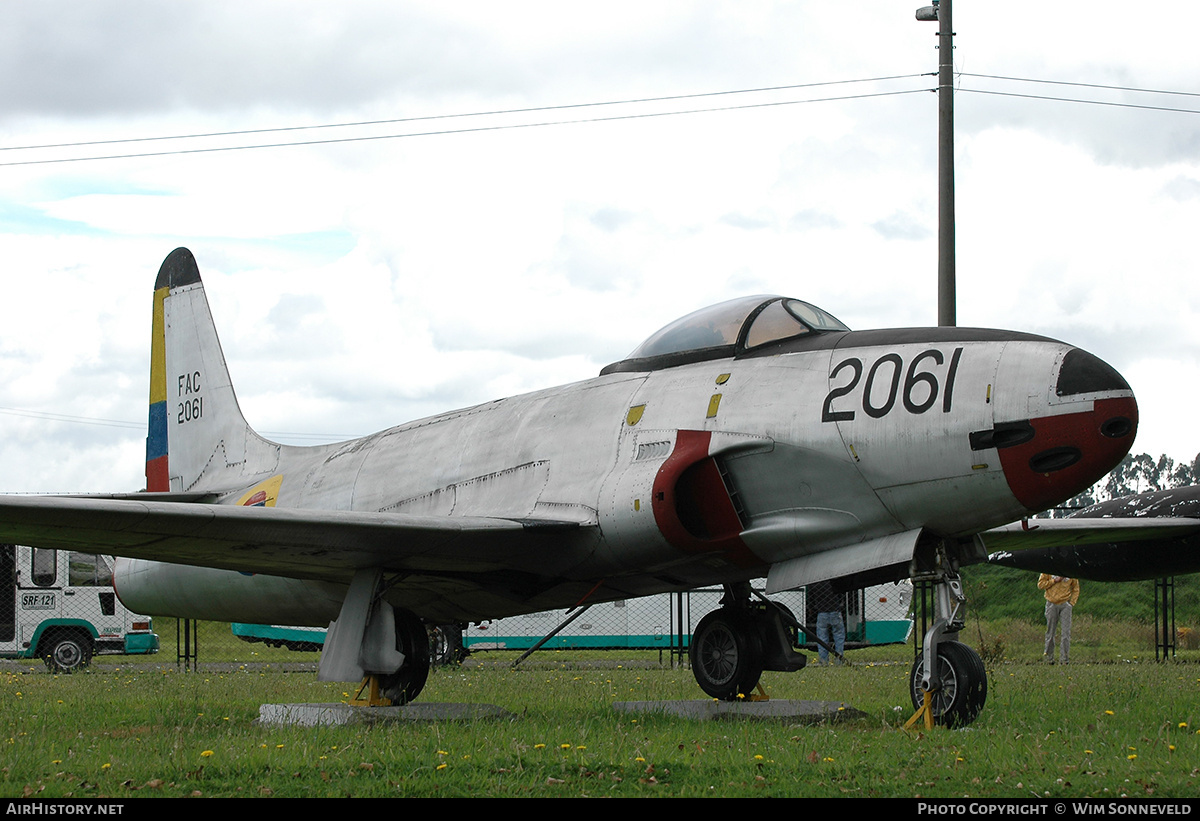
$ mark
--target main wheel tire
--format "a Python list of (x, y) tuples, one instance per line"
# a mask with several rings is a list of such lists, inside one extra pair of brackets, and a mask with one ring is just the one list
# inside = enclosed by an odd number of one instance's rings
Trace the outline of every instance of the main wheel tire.
[(53, 672), (69, 674), (86, 667), (90, 662), (92, 654), (91, 642), (74, 633), (60, 633), (48, 638), (48, 642), (43, 642), (42, 647), (45, 648), (42, 655), (48, 668)]
[(425, 685), (430, 667), (429, 638), (423, 623), (414, 613), (397, 607), (394, 611), (397, 649), (404, 654), (404, 663), (396, 673), (380, 678), (381, 693), (397, 705), (403, 705), (415, 700)]
[(761, 636), (750, 614), (731, 608), (722, 608), (708, 614), (700, 621), (691, 637), (689, 656), (694, 676), (702, 690), (713, 698), (728, 701), (736, 700), (739, 695), (748, 695), (758, 683), (763, 670), (763, 654)]
[[(987, 693), (987, 682), (986, 671), (979, 655), (970, 647), (959, 642), (939, 642), (937, 658), (937, 669), (941, 679), (941, 689), (931, 694), (934, 719), (939, 724), (951, 728), (965, 726), (973, 722), (985, 705)], [(923, 706), (924, 694), (921, 681), (924, 674), (924, 655), (914, 663), (910, 676), (910, 692), (914, 708), (919, 710)]]

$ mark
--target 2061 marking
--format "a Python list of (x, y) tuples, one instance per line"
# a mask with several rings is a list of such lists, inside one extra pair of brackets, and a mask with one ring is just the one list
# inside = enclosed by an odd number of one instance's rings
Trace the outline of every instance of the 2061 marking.
[[(936, 372), (928, 367), (929, 363), (939, 367), (946, 363), (944, 354), (939, 349), (929, 349), (916, 355), (905, 370), (903, 358), (899, 353), (887, 353), (875, 360), (869, 369), (862, 389), (861, 408), (871, 418), (882, 418), (892, 411), (899, 397), (905, 410), (914, 415), (920, 415), (931, 409), (941, 394), (943, 413), (951, 413), (954, 383), (963, 348), (958, 346), (952, 353), (944, 375), (944, 391)], [(846, 384), (831, 389), (823, 402), (822, 422), (849, 421), (855, 419), (856, 409), (834, 409), (834, 402), (853, 393), (863, 379), (864, 363), (856, 357), (850, 357), (838, 363), (830, 373), (830, 381), (836, 380), (843, 371), (850, 371), (850, 379)]]

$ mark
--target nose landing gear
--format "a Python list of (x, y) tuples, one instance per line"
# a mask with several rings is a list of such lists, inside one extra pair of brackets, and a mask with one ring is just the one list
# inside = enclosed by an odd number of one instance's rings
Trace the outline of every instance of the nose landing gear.
[(962, 615), (965, 603), (960, 575), (953, 568), (943, 550), (939, 548), (936, 569), (922, 578), (914, 574), (914, 580), (934, 581), (936, 585), (936, 612), (939, 616), (925, 634), (922, 653), (914, 663), (910, 676), (910, 693), (916, 713), (904, 724), (907, 729), (922, 720), (926, 728), (931, 728), (935, 723), (951, 728), (966, 726), (973, 722), (985, 705), (987, 693), (987, 676), (982, 660), (973, 649), (955, 639), (963, 626)]

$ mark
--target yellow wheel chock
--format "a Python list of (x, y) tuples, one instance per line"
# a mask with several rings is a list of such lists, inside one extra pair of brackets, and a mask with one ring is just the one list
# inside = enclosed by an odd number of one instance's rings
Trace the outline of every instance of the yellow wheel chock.
[[(349, 700), (349, 704), (356, 706), (392, 706), (391, 700), (380, 693), (379, 676), (367, 675), (363, 680), (354, 697)], [(368, 697), (363, 700), (362, 695), (364, 690), (368, 690)]]
[(752, 702), (762, 702), (769, 701), (769, 696), (768, 696), (760, 683), (756, 684), (757, 692), (749, 694), (746, 700)]
[(934, 718), (932, 706), (932, 691), (923, 691), (923, 704), (911, 718), (904, 724), (904, 729), (911, 729), (916, 722), (923, 717), (925, 728), (930, 731), (934, 725)]

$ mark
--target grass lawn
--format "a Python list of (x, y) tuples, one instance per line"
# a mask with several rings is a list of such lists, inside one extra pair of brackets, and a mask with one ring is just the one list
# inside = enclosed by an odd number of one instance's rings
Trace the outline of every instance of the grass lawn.
[(515, 719), (329, 728), (262, 727), (254, 723), (261, 703), (338, 702), (348, 698), (348, 685), (319, 683), (312, 672), (280, 672), (251, 665), (189, 673), (145, 663), (113, 665), (103, 658), (85, 675), (51, 676), (30, 665), (0, 672), (0, 794), (8, 797), (261, 796), (594, 796), (1191, 797), (1200, 791), (1200, 665), (1133, 660), (1054, 666), (1001, 660), (990, 664), (988, 705), (974, 725), (960, 730), (906, 731), (899, 728), (912, 712), (907, 695), (909, 668), (906, 648), (877, 648), (848, 666), (764, 674), (763, 683), (770, 697), (843, 701), (867, 714), (865, 719), (810, 726), (778, 721), (694, 721), (659, 715), (630, 716), (611, 709), (613, 701), (699, 698), (690, 670), (656, 666), (658, 656), (555, 652), (538, 655), (512, 670), (504, 653), (481, 654), (464, 668), (435, 668), (421, 701), (492, 703), (511, 711)]

